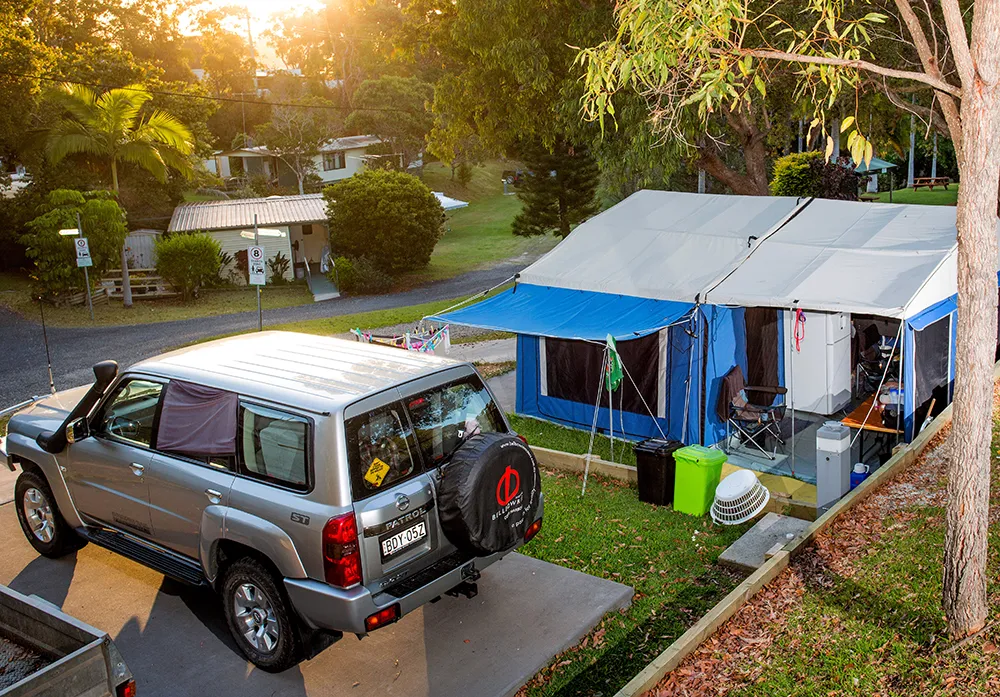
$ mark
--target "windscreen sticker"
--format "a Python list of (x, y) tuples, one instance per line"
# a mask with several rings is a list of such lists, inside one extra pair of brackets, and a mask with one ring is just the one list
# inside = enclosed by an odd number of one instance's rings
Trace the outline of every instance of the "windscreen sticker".
[(376, 487), (380, 487), (389, 471), (391, 466), (378, 458), (375, 458), (363, 478)]

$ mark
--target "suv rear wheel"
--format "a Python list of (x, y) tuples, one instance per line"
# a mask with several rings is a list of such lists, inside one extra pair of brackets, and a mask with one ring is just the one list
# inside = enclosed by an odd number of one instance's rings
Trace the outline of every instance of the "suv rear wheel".
[(41, 555), (52, 558), (58, 558), (78, 549), (86, 543), (75, 532), (63, 518), (58, 509), (52, 492), (45, 478), (36, 472), (28, 470), (21, 473), (16, 482), (15, 491), (16, 511), (21, 528), (32, 547)]
[(245, 558), (233, 563), (225, 573), (222, 589), (222, 595), (227, 623), (238, 645), (247, 658), (259, 668), (268, 672), (281, 672), (297, 664), (302, 658), (301, 642), (296, 622), (283, 587), (266, 566), (253, 558)]

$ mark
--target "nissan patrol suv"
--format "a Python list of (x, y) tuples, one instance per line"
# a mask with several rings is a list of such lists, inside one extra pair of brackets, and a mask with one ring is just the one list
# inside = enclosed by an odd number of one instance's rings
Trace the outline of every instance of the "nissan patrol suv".
[(15, 489), (16, 510), (26, 538), (40, 554), (57, 558), (91, 541), (184, 582), (213, 587), (222, 597), (226, 620), (242, 652), (261, 669), (280, 672), (349, 631), (362, 636), (447, 593), (474, 596), (480, 571), (531, 539), (541, 528), (543, 503), (537, 464), (527, 444), (512, 432), (486, 385), (471, 365), (394, 348), (284, 332), (264, 332), (211, 342), (166, 354), (135, 365), (120, 375), (114, 361), (96, 364), (94, 385), (57, 393), (11, 418), (1, 452), (10, 468), (22, 467)]

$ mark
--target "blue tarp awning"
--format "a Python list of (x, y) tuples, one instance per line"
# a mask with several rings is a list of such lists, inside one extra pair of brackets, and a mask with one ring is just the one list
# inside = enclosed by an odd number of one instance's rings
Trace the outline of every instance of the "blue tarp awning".
[(626, 340), (648, 335), (676, 322), (687, 314), (694, 306), (689, 303), (649, 299), (620, 295), (525, 284), (518, 284), (513, 288), (481, 302), (449, 313), (427, 317), (437, 321), (538, 336), (603, 341), (609, 333), (618, 340)]

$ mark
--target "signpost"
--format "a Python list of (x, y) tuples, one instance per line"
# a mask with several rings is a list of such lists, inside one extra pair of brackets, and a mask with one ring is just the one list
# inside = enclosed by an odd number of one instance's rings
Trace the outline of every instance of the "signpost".
[(256, 286), (257, 292), (258, 322), (258, 330), (262, 332), (261, 286), (266, 285), (265, 254), (263, 247), (259, 245), (259, 240), (258, 219), (256, 213), (254, 216), (254, 244), (248, 248), (248, 261), (249, 283)]
[(93, 322), (94, 315), (88, 268), (93, 265), (93, 260), (90, 253), (88, 239), (83, 237), (81, 220), (78, 212), (76, 216), (77, 222), (76, 230), (71, 228), (60, 230), (59, 234), (65, 236), (75, 236), (74, 245), (76, 256), (76, 264), (78, 268), (83, 268), (85, 277), (85, 289), (90, 315)]

